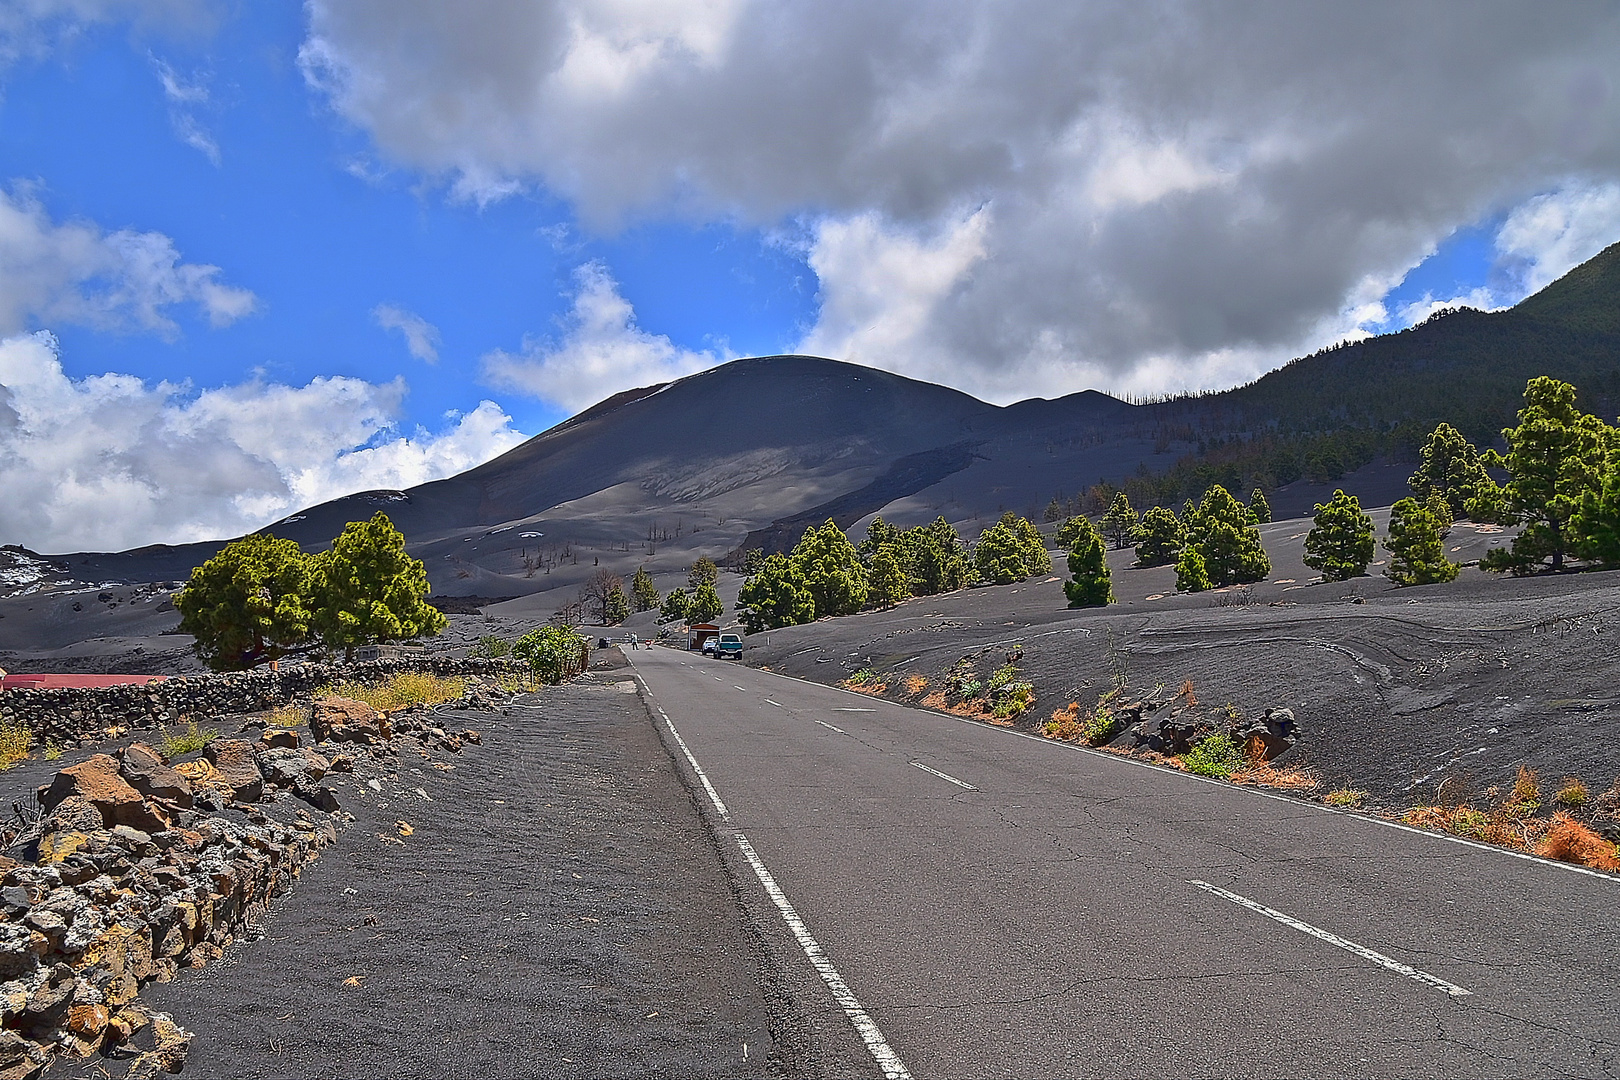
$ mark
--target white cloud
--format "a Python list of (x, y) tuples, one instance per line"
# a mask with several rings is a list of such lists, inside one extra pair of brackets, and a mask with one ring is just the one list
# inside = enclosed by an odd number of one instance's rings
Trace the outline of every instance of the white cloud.
[(731, 358), (729, 354), (691, 351), (675, 346), (667, 336), (650, 334), (637, 326), (632, 305), (620, 295), (617, 284), (602, 263), (590, 262), (576, 270), (577, 289), (570, 312), (562, 321), (564, 333), (560, 341), (526, 336), (518, 353), (496, 349), (482, 358), (483, 377), (492, 385), (517, 391), (571, 410), (582, 409), (622, 390), (677, 379)]
[[(1127, 386), (1146, 373), (1172, 380), (1254, 364), (1241, 378), (1359, 327), (1367, 281), (1397, 281), (1456, 228), (1502, 214), (1579, 176), (1596, 188), (1620, 179), (1620, 11), (1610, 5), (1480, 7), (1464, 3), (1235, 5), (1205, 0), (877, 0), (856, 4), (587, 2), (506, 5), (472, 18), (431, 0), (309, 0), (304, 73), (393, 162), (441, 180), (460, 198), (488, 201), (533, 184), (572, 200), (586, 223), (607, 228), (641, 216), (758, 224), (807, 221), (828, 307), (808, 340), (862, 346), (865, 326), (884, 328), (895, 352), (862, 359), (1008, 395), (1078, 389), (1084, 379)], [(885, 252), (921, 243), (930, 265), (951, 263), (934, 245), (960, 229), (965, 208), (991, 207), (976, 240), (982, 252), (917, 323), (918, 292), (899, 288), (892, 313), (872, 308), (879, 271), (839, 255), (864, 234), (893, 238)], [(1568, 261), (1544, 245), (1537, 266)], [(1603, 242), (1620, 238), (1613, 227), (1593, 228)]]
[(0, 335), (9, 335), (45, 322), (70, 322), (110, 331), (149, 331), (168, 336), (179, 332), (167, 309), (186, 303), (197, 305), (215, 327), (223, 327), (255, 311), (259, 303), (253, 292), (220, 282), (221, 269), (215, 266), (182, 262), (171, 238), (159, 233), (124, 230), (108, 233), (88, 221), (52, 222), (42, 205), (22, 187), (10, 194), (0, 191)]
[(458, 473), (511, 448), (524, 438), (498, 406), (487, 400), (465, 415), (449, 414), (443, 431), (400, 433), (393, 422), (407, 389), (401, 380), (378, 385), (351, 378), (319, 378), (300, 388), (255, 381), (201, 391), (168, 383), (152, 385), (119, 373), (72, 380), (63, 371), (52, 336), (42, 333), (0, 339), (0, 504), (5, 506), (0, 543), (19, 543), (43, 551), (119, 549), (156, 542), (175, 543), (239, 535), (297, 509), (359, 490), (407, 487)]
[(153, 55), (149, 55), (169, 106), (170, 126), (181, 141), (202, 153), (216, 167), (221, 164), (221, 155), (217, 143), (196, 116), (195, 110), (210, 104), (210, 95), (205, 77), (197, 76), (188, 81), (177, 73), (168, 63)]
[(97, 25), (129, 20), (137, 25), (184, 31), (200, 29), (212, 22), (213, 0), (5, 0), (0, 6), (0, 71), (19, 61), (38, 59), (67, 44)]
[(1620, 238), (1620, 183), (1597, 184), (1574, 182), (1555, 191), (1536, 196), (1513, 210), (1499, 231), (1495, 242), (1500, 262), (1512, 283), (1509, 303), (1541, 289)]
[(430, 364), (437, 364), (440, 335), (437, 327), (412, 312), (392, 304), (384, 303), (376, 306), (372, 311), (373, 319), (385, 330), (398, 330), (405, 339), (408, 351), (414, 358)]

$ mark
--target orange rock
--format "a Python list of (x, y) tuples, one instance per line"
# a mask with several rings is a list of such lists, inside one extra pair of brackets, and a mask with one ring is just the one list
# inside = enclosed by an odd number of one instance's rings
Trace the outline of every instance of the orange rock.
[(107, 1027), (110, 1019), (109, 1012), (104, 1004), (82, 1004), (72, 1006), (68, 1013), (68, 1026), (70, 1031), (76, 1035), (86, 1038), (94, 1038), (101, 1035)]

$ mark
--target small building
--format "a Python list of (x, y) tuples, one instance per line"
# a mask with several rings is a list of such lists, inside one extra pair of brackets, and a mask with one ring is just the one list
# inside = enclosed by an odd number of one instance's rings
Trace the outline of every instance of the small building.
[(719, 624), (707, 623), (690, 624), (688, 631), (688, 651), (700, 651), (705, 640), (710, 637), (717, 637), (720, 632)]
[(356, 647), (353, 654), (355, 662), (364, 661), (419, 658), (426, 655), (425, 645), (417, 644), (376, 644)]

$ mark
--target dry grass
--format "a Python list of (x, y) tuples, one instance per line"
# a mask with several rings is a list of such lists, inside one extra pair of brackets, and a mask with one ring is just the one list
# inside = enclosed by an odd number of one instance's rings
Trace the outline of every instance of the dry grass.
[(1518, 770), (1511, 795), (1507, 801), (1510, 805), (1523, 811), (1530, 811), (1540, 807), (1540, 792), (1538, 775), (1534, 769), (1521, 765)]
[(946, 698), (946, 693), (942, 690), (936, 690), (923, 699), (921, 703), (924, 707), (941, 711), (947, 711)]
[(1326, 805), (1344, 808), (1359, 808), (1368, 795), (1367, 791), (1347, 787), (1334, 790), (1323, 796), (1323, 801)]
[(463, 697), (467, 688), (467, 680), (463, 677), (442, 677), (420, 672), (402, 672), (383, 682), (375, 683), (342, 682), (331, 687), (325, 692), (369, 704), (380, 712), (387, 712), (418, 705), (434, 705)]
[(846, 680), (841, 684), (844, 689), (857, 693), (873, 696), (880, 696), (886, 692), (888, 688), (886, 683), (879, 681), (871, 681), (853, 682)]
[(1074, 741), (1084, 736), (1088, 726), (1077, 702), (1070, 702), (1065, 708), (1053, 711), (1049, 720), (1042, 727), (1041, 732), (1045, 737), (1064, 741)]
[(1559, 811), (1554, 817), (1542, 841), (1536, 848), (1536, 854), (1548, 858), (1607, 871), (1620, 871), (1620, 859), (1617, 855), (1616, 846), (1570, 816), (1567, 812)]
[(0, 771), (9, 769), (27, 758), (32, 744), (32, 731), (27, 725), (14, 719), (0, 723)]
[(305, 706), (290, 704), (269, 711), (263, 714), (263, 718), (267, 727), (271, 729), (289, 729), (303, 726), (307, 724), (309, 716), (309, 709)]
[(1260, 786), (1301, 793), (1315, 792), (1321, 788), (1321, 780), (1318, 774), (1308, 768), (1297, 766), (1278, 766), (1259, 759), (1257, 755), (1251, 755), (1247, 766), (1228, 777), (1232, 783), (1251, 786)]
[(924, 676), (917, 674), (912, 674), (905, 677), (904, 686), (906, 694), (914, 697), (923, 693), (929, 687), (929, 680)]
[(1507, 806), (1486, 813), (1465, 805), (1453, 807), (1438, 806), (1414, 807), (1401, 814), (1401, 820), (1408, 824), (1524, 851), (1530, 849), (1537, 822), (1523, 820)]

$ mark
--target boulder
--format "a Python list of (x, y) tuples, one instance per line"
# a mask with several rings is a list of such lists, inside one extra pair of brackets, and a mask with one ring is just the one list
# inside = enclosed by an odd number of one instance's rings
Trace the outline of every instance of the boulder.
[(101, 811), (83, 797), (78, 795), (69, 795), (61, 800), (51, 812), (43, 825), (47, 831), (67, 830), (86, 831), (94, 831), (106, 827)]
[(215, 739), (209, 743), (204, 752), (206, 758), (219, 775), (219, 782), (229, 789), (233, 799), (242, 802), (256, 802), (263, 797), (263, 776), (255, 760), (253, 744), (242, 740)]
[(46, 810), (53, 810), (71, 796), (79, 796), (99, 811), (105, 825), (125, 824), (149, 832), (160, 831), (169, 827), (167, 816), (144, 800), (139, 792), (119, 775), (119, 762), (109, 755), (98, 754), (83, 762), (60, 771), (50, 784), (41, 791), (40, 801)]
[(300, 737), (298, 731), (281, 729), (271, 729), (265, 731), (260, 738), (260, 742), (265, 749), (297, 749), (300, 745)]
[(319, 780), (332, 767), (326, 758), (310, 748), (292, 749), (288, 747), (258, 751), (257, 762), (265, 778), (279, 787), (295, 787), (307, 781)]
[(163, 755), (141, 743), (135, 743), (124, 749), (120, 775), (132, 787), (145, 796), (165, 799), (187, 809), (192, 805), (193, 793), (189, 782), (169, 765)]
[(1270, 762), (1291, 748), (1295, 742), (1295, 722), (1293, 712), (1287, 709), (1267, 709), (1260, 716), (1232, 724), (1230, 732), (1233, 741), (1249, 756), (1257, 756), (1263, 761)]
[(335, 696), (318, 699), (313, 703), (310, 725), (311, 732), (316, 741), (352, 742), (367, 745), (392, 738), (393, 732), (387, 718), (365, 703)]

